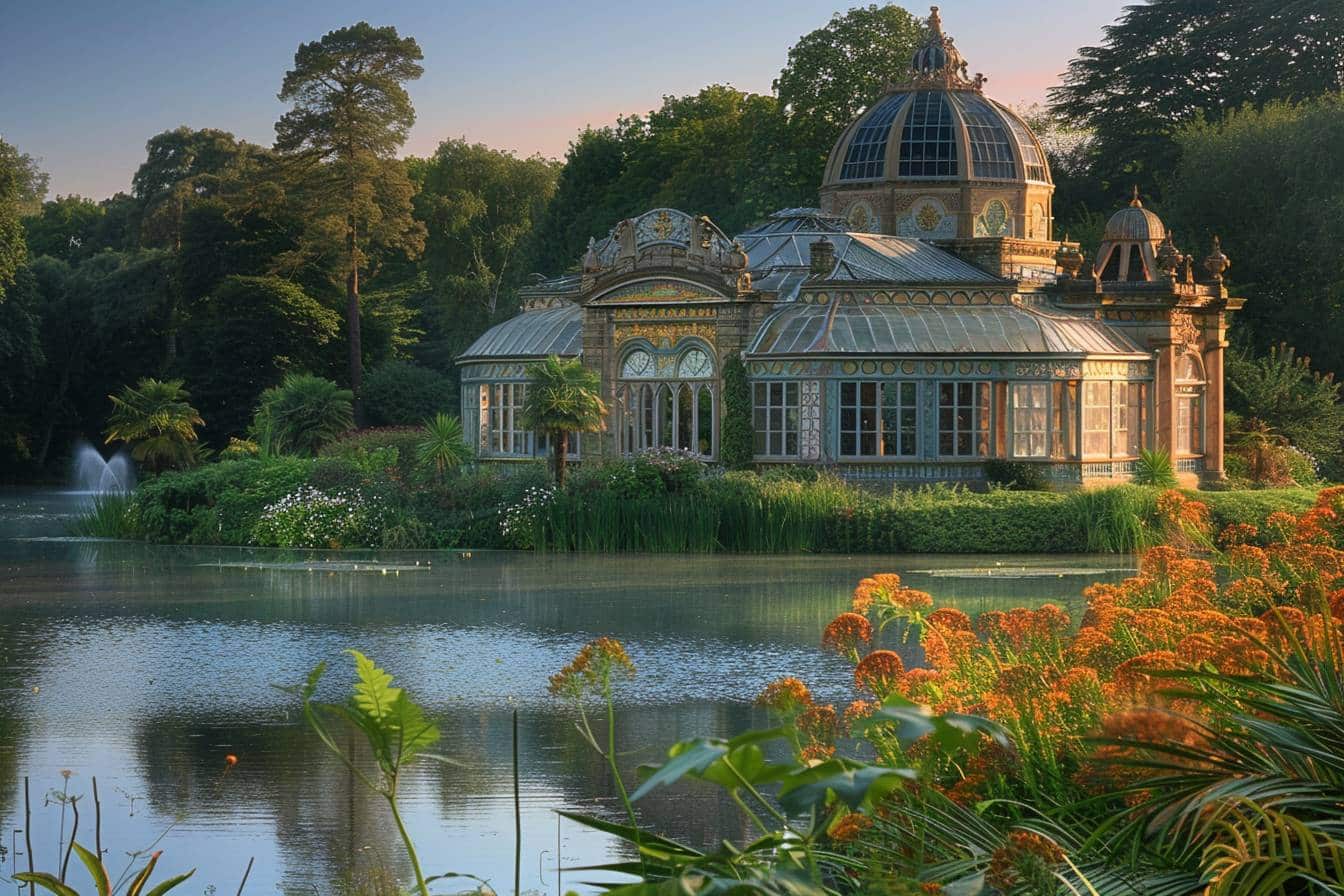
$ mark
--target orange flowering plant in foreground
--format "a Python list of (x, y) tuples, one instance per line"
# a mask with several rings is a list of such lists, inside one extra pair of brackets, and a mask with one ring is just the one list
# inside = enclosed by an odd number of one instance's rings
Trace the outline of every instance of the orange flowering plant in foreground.
[[(1065, 789), (1075, 782), (1098, 784), (1092, 737), (1146, 730), (1188, 740), (1188, 725), (1174, 727), (1169, 714), (1191, 709), (1170, 692), (1169, 672), (1207, 669), (1226, 674), (1275, 677), (1282, 662), (1274, 657), (1294, 638), (1317, 645), (1325, 638), (1318, 607), (1330, 607), (1329, 625), (1339, 626), (1344, 605), (1344, 489), (1323, 489), (1313, 506), (1301, 515), (1272, 513), (1262, 528), (1240, 523), (1214, 535), (1206, 506), (1175, 490), (1157, 499), (1167, 543), (1142, 553), (1138, 574), (1117, 584), (1096, 584), (1084, 590), (1086, 608), (1080, 621), (1055, 604), (982, 613), (975, 621), (954, 607), (934, 608), (930, 595), (905, 587), (894, 573), (865, 578), (854, 591), (851, 607), (827, 627), (822, 644), (853, 661), (858, 699), (841, 715), (849, 732), (865, 734), (886, 761), (910, 762), (909, 750), (894, 754), (880, 727), (861, 727), (876, 707), (893, 700), (925, 705), (937, 712), (979, 714), (1005, 727), (1015, 744), (1016, 760), (990, 750), (967, 764), (943, 763), (947, 792), (962, 801), (995, 792), (990, 780), (1011, 774), (1031, 788)], [(883, 628), (902, 626), (902, 641), (916, 632), (925, 664), (906, 669), (899, 655), (876, 645)]]

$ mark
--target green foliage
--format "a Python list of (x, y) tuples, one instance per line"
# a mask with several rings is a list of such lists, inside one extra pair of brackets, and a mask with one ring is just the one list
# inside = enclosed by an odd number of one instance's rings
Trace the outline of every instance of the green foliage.
[(460, 419), (443, 413), (439, 413), (425, 422), (423, 437), (417, 447), (417, 459), (422, 466), (433, 468), (441, 480), (446, 472), (465, 463), (473, 457), (472, 449), (465, 441)]
[(228, 276), (197, 306), (189, 327), (185, 366), (191, 372), (196, 394), (217, 440), (244, 432), (249, 421), (248, 409), (254, 407), (263, 391), (291, 372), (318, 368), (326, 363), (326, 346), (339, 336), (340, 317), (309, 296), (295, 284), (277, 277)]
[(603, 236), (619, 220), (662, 205), (708, 215), (731, 234), (761, 220), (778, 208), (815, 204), (819, 166), (810, 153), (801, 161), (795, 157), (797, 139), (776, 98), (737, 90), (725, 85), (710, 85), (694, 95), (664, 98), (662, 106), (646, 115), (620, 118), (614, 126), (586, 130), (571, 144), (552, 200), (534, 233), (531, 268), (549, 271), (568, 270), (578, 261), (589, 238)]
[(925, 23), (897, 4), (859, 6), (834, 15), (826, 25), (804, 35), (789, 49), (787, 62), (773, 84), (779, 102), (789, 119), (790, 144), (779, 147), (776, 152), (797, 155), (799, 187), (811, 193), (822, 180), (827, 157), (838, 136), (861, 112), (880, 96), (887, 83), (899, 79), (907, 70), (915, 51), (928, 36)]
[(337, 457), (352, 458), (364, 464), (375, 455), (386, 456), (388, 448), (396, 453), (396, 468), (401, 479), (408, 479), (418, 467), (417, 455), (419, 446), (424, 439), (425, 429), (420, 426), (404, 426), (361, 429), (347, 432), (319, 448), (319, 457)]
[(563, 359), (554, 355), (527, 367), (529, 383), (522, 411), (522, 422), (525, 427), (547, 436), (552, 446), (556, 483), (563, 486), (570, 434), (598, 432), (605, 428), (606, 406), (600, 396), (601, 383), (598, 374), (586, 368), (580, 359)]
[(71, 263), (78, 263), (103, 248), (112, 248), (103, 238), (103, 226), (106, 215), (105, 207), (90, 199), (72, 195), (58, 197), (43, 203), (40, 212), (24, 219), (25, 234), (30, 257), (45, 255), (60, 258)]
[(1303, 488), (1284, 488), (1278, 489), (1241, 490), (1198, 493), (1198, 500), (1209, 508), (1210, 518), (1215, 531), (1220, 531), (1232, 524), (1245, 523), (1262, 528), (1267, 517), (1272, 513), (1280, 511), (1296, 514), (1304, 513), (1313, 503), (1316, 495), (1315, 490)]
[(102, 493), (94, 496), (91, 507), (76, 518), (69, 526), (71, 534), (82, 537), (109, 538), (127, 538), (133, 535), (130, 519), (132, 498), (129, 494), (115, 493)]
[(276, 150), (296, 161), (303, 173), (293, 189), (305, 211), (306, 228), (295, 256), (307, 259), (324, 256), (341, 257), (340, 267), (333, 271), (333, 281), (345, 285), (346, 321), (349, 337), (349, 378), (355, 395), (360, 393), (363, 359), (360, 324), (359, 275), (390, 255), (417, 256), (424, 247), (424, 227), (412, 216), (412, 187), (404, 165), (394, 158), (416, 117), (404, 83), (420, 78), (422, 53), (414, 38), (399, 36), (394, 26), (376, 28), (361, 22), (329, 32), (318, 41), (299, 46), (279, 93), (280, 101), (294, 104), (276, 124)]
[(123, 442), (131, 448), (132, 457), (139, 463), (155, 471), (195, 465), (201, 457), (196, 428), (205, 424), (190, 402), (190, 394), (184, 389), (182, 380), (163, 381), (144, 377), (135, 387), (127, 386), (117, 395), (108, 396), (114, 405), (105, 432), (107, 444)]
[(720, 437), (720, 459), (727, 469), (743, 469), (751, 465), (754, 451), (753, 445), (754, 433), (752, 392), (745, 365), (739, 353), (735, 353), (724, 362), (723, 373), (723, 408)]
[(352, 391), (339, 388), (334, 382), (309, 374), (288, 374), (282, 384), (263, 391), (250, 432), (265, 452), (272, 453), (293, 453), (312, 456), (325, 444), (353, 427)]
[(1044, 491), (1049, 489), (1048, 481), (1038, 464), (993, 459), (985, 462), (984, 469), (986, 481), (992, 485), (1021, 491)]
[[(1172, 171), (1163, 206), (1168, 223), (1200, 258), (1216, 233), (1233, 264), (1229, 275), (1249, 302), (1234, 318), (1259, 354), (1269, 355), (1280, 342), (1295, 346), (1315, 370), (1344, 376), (1344, 343), (1334, 336), (1344, 328), (1344, 270), (1334, 261), (1344, 237), (1344, 160), (1336, 148), (1344, 138), (1344, 96), (1336, 92), (1302, 103), (1274, 102), (1257, 109), (1235, 109), (1216, 121), (1193, 124), (1178, 134), (1181, 162)], [(1263, 408), (1252, 411), (1234, 385), (1244, 373), (1260, 376), (1289, 373), (1295, 358), (1281, 347), (1260, 373), (1244, 368), (1245, 353), (1231, 353), (1227, 373), (1228, 397), (1234, 408), (1265, 419), (1293, 440), (1286, 421), (1269, 415)], [(1303, 370), (1300, 384), (1290, 384), (1293, 412), (1325, 390)], [(1293, 92), (1294, 97), (1309, 97), (1328, 90), (1323, 83), (1311, 91)], [(1326, 61), (1313, 53), (1307, 68)], [(1267, 96), (1279, 95), (1280, 84), (1267, 88)], [(1337, 29), (1340, 16), (1326, 16)], [(1337, 440), (1329, 450), (1339, 451)]]
[[(1333, 0), (1303, 0), (1287, 8), (1274, 0), (1212, 4), (1199, 0), (1154, 0), (1127, 6), (1117, 22), (1106, 28), (1102, 46), (1081, 48), (1065, 74), (1063, 86), (1051, 90), (1051, 106), (1065, 120), (1094, 132), (1093, 173), (1116, 200), (1136, 181), (1148, 189), (1169, 176), (1171, 189), (1180, 191), (1188, 170), (1200, 170), (1174, 136), (1183, 124), (1203, 120), (1215, 123), (1244, 105), (1314, 97), (1344, 89), (1344, 71), (1336, 64), (1344, 45), (1344, 27)], [(1261, 167), (1249, 181), (1233, 170), (1204, 170), (1200, 179), (1225, 178), (1233, 187), (1222, 200), (1235, 214), (1204, 208), (1216, 220), (1238, 219), (1261, 232), (1274, 225), (1243, 203), (1249, 193), (1259, 201), (1279, 203), (1300, 222), (1309, 212), (1288, 200), (1277, 172)], [(1264, 156), (1271, 165), (1329, 177), (1281, 142), (1274, 156)], [(1263, 182), (1276, 184), (1275, 190), (1247, 189)], [(1298, 227), (1283, 236), (1299, 239)], [(1173, 176), (1180, 158), (1181, 174)], [(1323, 142), (1318, 151), (1331, 152)]]
[(250, 543), (266, 547), (339, 549), (381, 544), (381, 533), (389, 521), (389, 511), (380, 499), (364, 494), (358, 487), (326, 491), (312, 486), (303, 486), (264, 508), (251, 532)]
[(1135, 465), (1133, 480), (1138, 484), (1166, 488), (1176, 487), (1177, 482), (1174, 467), (1169, 453), (1160, 449), (1141, 449)]
[[(1344, 405), (1341, 401), (1340, 388), (1333, 375), (1312, 371), (1309, 358), (1299, 357), (1291, 347), (1280, 344), (1258, 358), (1242, 347), (1231, 351), (1226, 356), (1226, 378), (1230, 407), (1248, 418), (1241, 434), (1253, 437), (1244, 448), (1262, 450), (1279, 436), (1321, 461), (1331, 479), (1344, 474)], [(1251, 420), (1260, 421), (1264, 426), (1254, 431), (1248, 429)], [(1235, 442), (1237, 436), (1229, 425), (1229, 441)]]
[[(147, 890), (154, 869), (161, 854), (154, 852), (144, 867), (131, 876), (127, 883), (127, 896), (164, 896), (193, 876), (194, 870), (171, 878)], [(97, 855), (77, 843), (72, 843), (71, 847), (92, 878), (96, 896), (112, 896), (113, 888), (108, 870)], [(43, 872), (21, 872), (14, 874), (13, 879), (20, 883), (29, 883), (57, 896), (79, 896), (78, 891), (63, 882), (64, 875), (58, 876)]]
[(21, 215), (35, 211), (46, 191), (46, 175), (41, 173), (32, 157), (22, 153), (9, 143), (0, 139), (0, 302), (4, 301), (8, 289), (13, 285), (15, 276), (27, 253), (24, 229), (20, 222)]
[(253, 529), (265, 508), (306, 483), (314, 467), (313, 461), (301, 458), (279, 458), (228, 460), (207, 464), (192, 470), (166, 473), (140, 484), (134, 493), (127, 523), (131, 534), (150, 541), (175, 544), (242, 545), (249, 543)]
[(493, 316), (500, 307), (501, 291), (515, 288), (527, 271), (520, 258), (526, 240), (555, 191), (559, 164), (536, 155), (522, 160), (511, 153), (460, 140), (442, 141), (430, 159), (410, 159), (407, 164), (417, 189), (414, 204), (416, 217), (426, 225), (427, 236), (423, 266), (435, 283), (446, 277), (473, 279), (485, 288), (480, 293), (487, 315)]
[[(446, 757), (428, 752), (440, 739), (439, 729), (426, 716), (422, 708), (411, 700), (404, 690), (392, 685), (393, 677), (357, 650), (347, 650), (355, 662), (355, 679), (349, 699), (341, 704), (320, 703), (314, 700), (318, 685), (326, 670), (325, 661), (314, 668), (303, 685), (286, 690), (300, 697), (304, 719), (326, 747), (370, 790), (386, 800), (415, 874), (419, 896), (429, 896), (428, 883), (422, 871), (417, 852), (401, 818), (398, 789), (404, 770), (417, 759), (425, 758), (456, 765)], [(368, 775), (353, 755), (338, 745), (332, 726), (337, 721), (362, 733), (378, 769), (376, 776)]]
[(374, 427), (415, 425), (456, 405), (456, 391), (451, 380), (435, 371), (406, 361), (391, 361), (369, 372), (365, 380), (363, 397), (365, 421)]

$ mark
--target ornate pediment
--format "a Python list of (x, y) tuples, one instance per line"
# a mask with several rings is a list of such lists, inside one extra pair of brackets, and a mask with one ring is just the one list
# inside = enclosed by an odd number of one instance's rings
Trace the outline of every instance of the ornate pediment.
[(666, 278), (651, 278), (638, 280), (614, 287), (594, 297), (591, 301), (603, 304), (676, 304), (707, 301), (720, 302), (726, 300), (724, 295), (693, 282)]
[(746, 271), (748, 259), (741, 245), (732, 240), (706, 216), (692, 216), (676, 209), (658, 208), (619, 222), (603, 240), (591, 240), (582, 262), (582, 270), (586, 281), (599, 289), (605, 281), (642, 270), (685, 271), (714, 278), (735, 293), (750, 290), (750, 278)]

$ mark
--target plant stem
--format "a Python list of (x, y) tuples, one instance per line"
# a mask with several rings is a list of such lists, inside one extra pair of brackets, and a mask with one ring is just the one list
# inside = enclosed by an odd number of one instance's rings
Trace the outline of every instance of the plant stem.
[(100, 863), (102, 862), (101, 831), (101, 806), (98, 791), (96, 776), (92, 777), (92, 790), (94, 803), (95, 819), (95, 839), (96, 855)]
[(68, 865), (78, 831), (79, 815), (77, 805), (78, 798), (73, 798), (70, 803), (73, 814), (73, 821), (69, 844), (66, 849), (63, 861), (60, 868), (60, 882), (64, 883), (65, 881)]
[[(29, 777), (24, 776), (24, 829), (26, 849), (28, 860), (28, 870), (30, 874), (34, 872), (33, 851), (31, 833), (31, 809), (29, 791)], [(29, 890), (30, 896), (35, 896), (35, 883), (29, 883)]]
[(254, 860), (255, 857), (250, 857), (239, 887), (236, 896), (242, 896), (243, 891), (253, 866)]
[(415, 847), (406, 829), (400, 814), (394, 790), (385, 795), (390, 806), (392, 814), (413, 869), (416, 879), (419, 896), (430, 896), (427, 887)]
[(520, 798), (519, 763), (518, 710), (514, 709), (512, 716), (512, 738), (513, 784), (515, 827), (515, 865), (514, 872), (515, 896), (521, 896), (521, 870), (522, 832)]
[(616, 762), (614, 718), (614, 703), (609, 680), (604, 683), (604, 693), (607, 715), (607, 746), (606, 757), (623, 804), (626, 810), (631, 826), (635, 833), (636, 845), (640, 854), (641, 867), (646, 870), (646, 861), (643, 851), (641, 834), (633, 807)]

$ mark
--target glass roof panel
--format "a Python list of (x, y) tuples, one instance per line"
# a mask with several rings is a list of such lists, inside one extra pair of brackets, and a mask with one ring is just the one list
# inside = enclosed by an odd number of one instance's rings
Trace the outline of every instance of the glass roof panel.
[(1003, 125), (999, 114), (981, 98), (973, 95), (955, 96), (966, 123), (971, 150), (973, 177), (992, 179), (1013, 179), (1016, 175), (1013, 152), (1008, 134)]
[(841, 180), (853, 180), (879, 178), (884, 175), (886, 149), (892, 124), (909, 95), (897, 94), (884, 99), (858, 128), (849, 145), (840, 175)]
[(915, 94), (903, 129), (900, 156), (899, 177), (954, 177), (959, 171), (956, 133), (952, 111), (943, 93), (936, 91), (921, 91)]

